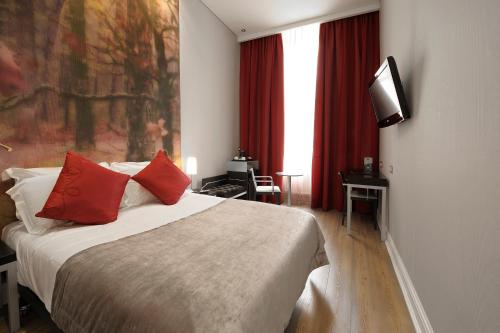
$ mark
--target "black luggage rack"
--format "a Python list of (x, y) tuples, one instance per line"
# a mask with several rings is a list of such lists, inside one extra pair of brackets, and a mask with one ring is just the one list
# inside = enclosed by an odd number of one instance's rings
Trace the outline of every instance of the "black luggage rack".
[(231, 178), (227, 175), (223, 175), (202, 179), (202, 186), (199, 191), (195, 191), (196, 193), (220, 197), (227, 198), (233, 198), (246, 199), (247, 195), (247, 185), (245, 180), (239, 179)]

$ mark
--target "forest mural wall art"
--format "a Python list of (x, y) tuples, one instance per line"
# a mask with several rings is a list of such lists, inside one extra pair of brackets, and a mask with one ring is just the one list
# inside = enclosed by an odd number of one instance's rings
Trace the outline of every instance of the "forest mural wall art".
[(11, 166), (29, 167), (62, 165), (66, 151), (71, 149), (96, 161), (148, 161), (157, 150), (163, 148), (176, 162), (180, 163), (179, 31), (179, 0), (0, 0), (0, 142), (8, 144), (14, 148), (13, 152), (0, 151), (0, 171)]

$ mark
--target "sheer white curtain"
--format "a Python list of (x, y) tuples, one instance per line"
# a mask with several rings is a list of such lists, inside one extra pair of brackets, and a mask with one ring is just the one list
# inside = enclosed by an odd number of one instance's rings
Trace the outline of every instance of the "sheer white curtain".
[(319, 38), (319, 24), (313, 24), (285, 31), (282, 33), (284, 53), (284, 78), (285, 112), (285, 137), (284, 170), (303, 174), (303, 177), (292, 177), (293, 204), (307, 204), (310, 199), (311, 189), (311, 172), (313, 137), (316, 84), (317, 62)]

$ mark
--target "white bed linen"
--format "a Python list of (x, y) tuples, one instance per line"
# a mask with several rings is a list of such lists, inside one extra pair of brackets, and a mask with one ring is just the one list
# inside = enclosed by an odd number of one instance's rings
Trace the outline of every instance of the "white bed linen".
[(22, 285), (30, 288), (44, 303), (48, 311), (51, 311), (52, 296), (55, 284), (56, 274), (65, 261), (77, 253), (93, 246), (109, 242), (156, 228), (207, 209), (226, 199), (186, 192), (177, 204), (169, 206), (161, 204), (150, 204), (121, 210), (116, 221), (105, 225), (89, 226), (74, 225), (57, 227), (42, 235), (29, 234), (21, 222), (12, 223), (4, 228), (2, 239), (6, 244), (17, 252), (18, 282)]

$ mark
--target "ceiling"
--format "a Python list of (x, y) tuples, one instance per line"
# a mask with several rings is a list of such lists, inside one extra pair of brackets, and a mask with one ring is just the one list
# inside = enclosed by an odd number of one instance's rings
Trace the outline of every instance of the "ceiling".
[[(201, 0), (217, 17), (237, 35), (239, 41), (260, 37), (272, 33), (299, 25), (300, 22), (305, 23), (320, 21), (327, 21), (329, 17), (332, 19), (364, 13), (378, 9), (379, 5), (379, 0)], [(247, 30), (242, 33), (242, 29)]]

